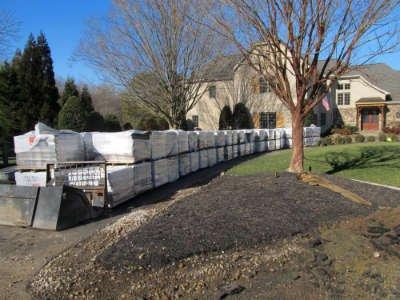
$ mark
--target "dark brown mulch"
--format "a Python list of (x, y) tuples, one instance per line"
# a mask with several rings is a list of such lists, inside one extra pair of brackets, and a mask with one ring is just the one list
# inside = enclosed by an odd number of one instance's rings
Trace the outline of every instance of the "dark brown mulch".
[[(294, 175), (285, 173), (276, 178), (272, 175), (252, 176), (223, 176), (216, 179), (196, 193), (172, 205), (166, 213), (152, 220), (124, 238), (97, 258), (98, 262), (110, 268), (130, 268), (134, 266), (140, 266), (146, 269), (156, 269), (194, 254), (248, 247), (271, 242), (315, 229), (319, 224), (336, 221), (348, 217), (370, 213), (372, 209), (356, 204), (329, 190), (319, 187), (312, 187), (298, 181)], [(374, 207), (381, 206), (398, 206), (400, 192), (340, 179), (332, 178), (336, 182), (344, 185), (373, 203)]]

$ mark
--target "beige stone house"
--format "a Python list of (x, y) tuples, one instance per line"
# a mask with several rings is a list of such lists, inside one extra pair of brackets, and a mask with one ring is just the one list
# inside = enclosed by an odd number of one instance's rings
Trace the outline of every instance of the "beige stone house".
[[(370, 65), (357, 66), (338, 80), (328, 94), (329, 111), (321, 104), (314, 109), (314, 123), (322, 128), (323, 132), (328, 130), (335, 124), (341, 124), (357, 126), (362, 131), (378, 131), (385, 127), (395, 126), (396, 122), (400, 122), (400, 72), (395, 70), (384, 64), (368, 64)], [(237, 102), (245, 102), (253, 117), (254, 127), (260, 128), (291, 127), (291, 119), (289, 111), (270, 90), (263, 78), (258, 77), (254, 70), (243, 61), (240, 55), (231, 55), (218, 58), (206, 66), (206, 75), (203, 82), (201, 82), (204, 93), (197, 105), (188, 113), (188, 117), (194, 121), (195, 125), (203, 130), (218, 129), (218, 123), (220, 112), (225, 105), (229, 105), (232, 109)]]

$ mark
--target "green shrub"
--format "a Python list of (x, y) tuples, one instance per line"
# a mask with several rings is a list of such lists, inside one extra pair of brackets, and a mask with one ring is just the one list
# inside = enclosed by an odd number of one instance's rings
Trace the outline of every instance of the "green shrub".
[(367, 142), (375, 142), (376, 141), (376, 137), (374, 136), (368, 136), (367, 138)]
[(245, 104), (241, 102), (239, 102), (234, 106), (233, 115), (233, 125), (235, 129), (249, 129), (254, 127), (253, 124), (251, 115), (249, 110)]
[(379, 141), (383, 142), (387, 140), (387, 138), (386, 134), (382, 133), (379, 133), (378, 138)]
[(350, 136), (345, 136), (343, 137), (344, 141), (345, 144), (349, 144), (352, 143), (352, 137)]
[(345, 144), (345, 140), (343, 136), (339, 135), (337, 136), (336, 136), (334, 140), (334, 144), (338, 145)]
[(321, 138), (320, 143), (321, 146), (325, 146), (332, 145), (333, 143), (333, 141), (331, 137), (329, 136)]
[(348, 130), (352, 132), (353, 135), (354, 133), (358, 132), (358, 127), (356, 126), (349, 125), (345, 125), (343, 128)]
[(219, 119), (219, 130), (232, 129), (233, 117), (232, 111), (229, 105), (225, 105), (221, 111)]
[(354, 138), (355, 142), (359, 143), (363, 143), (365, 141), (365, 137), (363, 135), (359, 134), (357, 136), (356, 134)]
[(387, 139), (388, 142), (395, 142), (399, 141), (399, 136), (398, 136), (395, 134), (388, 134)]
[(121, 130), (121, 127), (118, 119), (115, 115), (109, 114), (104, 117), (104, 130), (110, 132), (116, 132)]
[(103, 131), (104, 129), (104, 120), (102, 116), (102, 115), (95, 111), (93, 111), (89, 113), (86, 119), (86, 123), (85, 130), (90, 131)]

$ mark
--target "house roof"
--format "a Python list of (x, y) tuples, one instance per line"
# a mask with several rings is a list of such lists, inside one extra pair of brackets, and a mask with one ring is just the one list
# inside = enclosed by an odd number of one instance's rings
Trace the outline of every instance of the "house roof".
[(385, 100), (381, 98), (377, 97), (372, 97), (368, 98), (361, 98), (357, 101), (355, 102), (358, 103), (381, 103), (385, 102)]
[(206, 81), (217, 81), (232, 80), (234, 76), (234, 67), (241, 62), (242, 58), (242, 54), (232, 54), (234, 55), (220, 56), (206, 64), (203, 71), (204, 75), (203, 80)]
[(400, 100), (400, 72), (391, 68), (387, 65), (382, 63), (378, 63), (376, 64), (370, 64), (358, 66), (354, 66), (350, 71), (345, 74), (345, 76), (355, 76), (360, 75), (373, 84), (382, 89), (390, 93), (392, 99), (396, 100)]

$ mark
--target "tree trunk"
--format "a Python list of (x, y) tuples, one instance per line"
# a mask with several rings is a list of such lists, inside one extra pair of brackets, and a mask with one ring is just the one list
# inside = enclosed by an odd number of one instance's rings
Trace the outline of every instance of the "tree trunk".
[(288, 171), (295, 173), (302, 173), (304, 170), (304, 148), (303, 131), (304, 121), (302, 117), (301, 118), (301, 113), (292, 113), (292, 146), (293, 150), (290, 165)]

